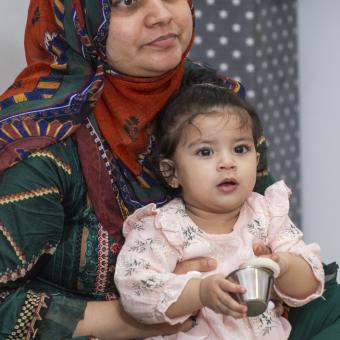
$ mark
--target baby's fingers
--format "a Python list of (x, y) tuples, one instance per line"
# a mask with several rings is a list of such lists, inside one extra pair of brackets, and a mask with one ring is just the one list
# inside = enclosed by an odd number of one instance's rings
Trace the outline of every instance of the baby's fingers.
[(233, 293), (243, 293), (247, 290), (245, 288), (238, 284), (227, 279), (225, 279), (221, 282), (220, 287), (224, 292)]
[(220, 313), (225, 315), (229, 315), (235, 318), (243, 318), (247, 316), (247, 306), (239, 303), (228, 294), (225, 294), (219, 298), (218, 308)]
[(235, 299), (235, 294), (241, 294), (245, 292), (245, 289), (241, 286), (228, 280), (224, 280), (226, 281), (220, 286), (224, 293), (219, 296), (219, 299), (220, 303), (230, 312), (226, 313), (224, 310), (223, 314), (228, 314), (236, 318), (245, 317), (247, 312), (247, 306), (243, 304), (241, 304), (236, 300)]

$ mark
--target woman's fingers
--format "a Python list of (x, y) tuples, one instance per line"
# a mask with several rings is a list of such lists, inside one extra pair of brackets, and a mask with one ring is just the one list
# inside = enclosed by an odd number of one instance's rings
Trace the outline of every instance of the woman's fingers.
[(185, 323), (179, 324), (177, 326), (177, 332), (186, 332), (188, 331), (195, 326), (196, 326), (197, 322), (196, 323), (196, 318), (192, 317), (191, 317), (184, 322)]
[(184, 274), (190, 271), (208, 272), (213, 270), (215, 269), (217, 265), (217, 261), (215, 259), (202, 257), (198, 257), (198, 258), (187, 260), (177, 263), (174, 273), (179, 274)]
[(284, 313), (284, 309), (283, 304), (281, 300), (272, 300), (272, 309), (271, 309), (274, 314), (278, 317), (283, 315)]
[(257, 256), (266, 255), (270, 255), (272, 253), (271, 249), (262, 243), (254, 243), (253, 246), (253, 250), (255, 255)]

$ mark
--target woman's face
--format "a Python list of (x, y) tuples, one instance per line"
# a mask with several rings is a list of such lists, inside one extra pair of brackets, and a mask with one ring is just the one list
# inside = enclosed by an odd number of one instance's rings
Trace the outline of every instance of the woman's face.
[(108, 38), (106, 46), (107, 61), (114, 69), (124, 74), (141, 77), (151, 77), (158, 76), (176, 67), (179, 63), (185, 50), (188, 48), (193, 32), (193, 25), (191, 12), (187, 0), (113, 0), (113, 3)]

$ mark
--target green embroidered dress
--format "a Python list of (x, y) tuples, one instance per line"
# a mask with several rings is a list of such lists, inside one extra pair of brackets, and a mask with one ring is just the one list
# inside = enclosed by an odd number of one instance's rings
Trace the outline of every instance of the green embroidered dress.
[[(78, 321), (82, 318), (86, 301), (96, 299), (103, 300), (116, 298), (117, 294), (113, 280), (116, 258), (120, 248), (120, 241), (103, 229), (94, 212), (93, 205), (89, 199), (87, 183), (97, 183), (96, 175), (109, 179), (114, 170), (110, 165), (113, 159), (103, 140), (99, 135), (94, 122), (88, 121), (87, 126), (79, 139), (85, 142), (88, 153), (84, 156), (82, 147), (77, 139), (70, 137), (64, 141), (33, 153), (25, 160), (8, 169), (0, 178), (0, 247), (1, 251), (0, 270), (0, 338), (17, 339), (24, 339), (27, 334), (31, 336), (36, 333), (42, 339), (53, 339), (70, 338)], [(85, 179), (83, 169), (94, 162), (100, 164), (90, 177)], [(109, 195), (115, 201), (115, 188), (108, 186), (101, 196)], [(271, 182), (270, 176), (261, 176), (259, 182)], [(80, 158), (91, 156), (81, 165)], [(144, 193), (152, 199), (152, 192)]]
[(0, 246), (1, 250), (0, 271), (0, 338), (21, 339), (39, 329), (45, 339), (59, 339), (71, 336), (77, 322), (82, 317), (86, 299), (111, 299), (116, 297), (113, 281), (114, 266), (119, 246), (114, 238), (102, 228), (87, 197), (87, 190), (76, 147), (72, 139), (68, 138), (65, 142), (58, 143), (40, 151), (33, 153), (30, 157), (7, 170), (0, 179)]

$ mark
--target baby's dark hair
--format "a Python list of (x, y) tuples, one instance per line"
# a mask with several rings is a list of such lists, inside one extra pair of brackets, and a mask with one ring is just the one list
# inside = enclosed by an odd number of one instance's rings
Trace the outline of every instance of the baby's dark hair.
[(240, 128), (251, 125), (254, 142), (256, 150), (259, 140), (262, 135), (262, 125), (257, 113), (247, 101), (228, 88), (226, 84), (226, 79), (219, 75), (213, 70), (204, 68), (193, 70), (187, 75), (181, 87), (158, 116), (155, 123), (155, 137), (156, 139), (152, 159), (159, 177), (164, 183), (172, 195), (178, 195), (179, 191), (168, 186), (172, 174), (169, 168), (161, 172), (159, 166), (161, 159), (172, 159), (180, 139), (183, 129), (187, 124), (191, 124), (196, 117), (201, 114), (205, 115), (210, 113), (217, 108), (229, 107), (234, 109), (231, 114), (236, 114), (240, 119)]

